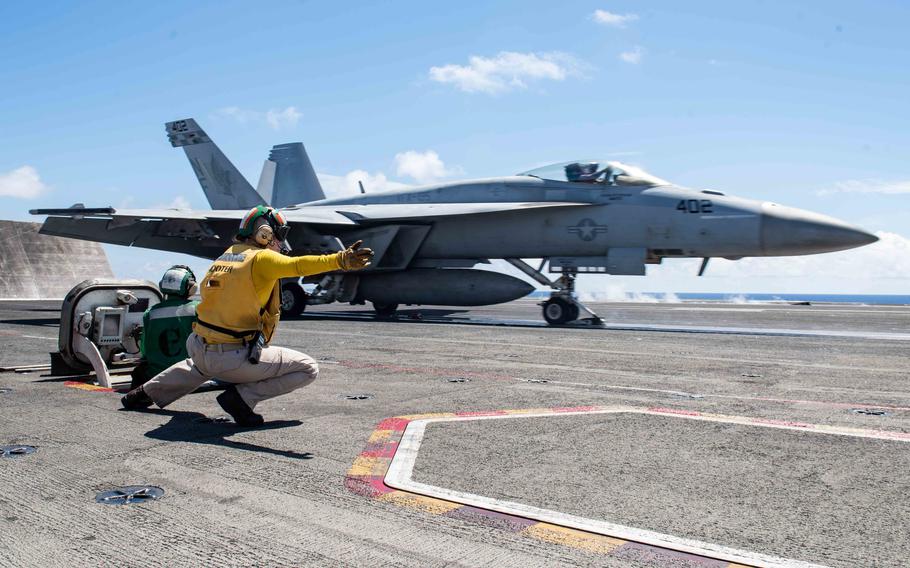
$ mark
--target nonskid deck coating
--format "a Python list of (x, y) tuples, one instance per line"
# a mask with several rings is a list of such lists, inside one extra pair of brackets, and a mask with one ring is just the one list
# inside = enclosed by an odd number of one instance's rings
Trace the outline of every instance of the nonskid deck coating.
[(384, 420), (370, 438), (370, 443), (348, 472), (347, 485), (354, 492), (427, 512), (476, 520), (539, 538), (554, 532), (567, 536), (561, 541), (565, 544), (620, 557), (630, 551), (651, 547), (657, 556), (678, 555), (679, 560), (698, 566), (728, 566), (807, 567), (815, 564), (681, 538), (608, 522), (583, 518), (559, 512), (425, 484), (413, 480), (413, 470), (427, 424), (442, 422), (628, 413), (685, 418), (694, 420), (883, 440), (910, 442), (909, 433), (844, 428), (769, 419), (715, 415), (662, 408), (604, 407), (581, 407), (450, 413), (398, 417)]
[[(322, 359), (320, 379), (302, 391), (263, 404), (262, 412), (278, 429), (243, 432), (197, 420), (222, 413), (211, 394), (192, 395), (157, 413), (120, 412), (116, 394), (75, 390), (37, 374), (0, 374), (0, 387), (13, 389), (0, 396), (0, 442), (37, 444), (39, 453), (0, 467), (0, 510), (0, 546), (11, 553), (0, 565), (34, 566), (97, 564), (154, 566), (184, 562), (230, 563), (439, 566), (457, 564), (525, 568), (533, 566), (684, 566), (686, 560), (646, 545), (625, 545), (622, 557), (591, 550), (598, 547), (572, 529), (519, 532), (496, 529), (504, 517), (490, 514), (486, 523), (468, 523), (481, 513), (468, 509), (440, 517), (378, 499), (366, 499), (345, 489), (344, 478), (369, 434), (384, 416), (473, 411), (486, 409), (630, 405), (719, 414), (738, 414), (783, 421), (908, 431), (910, 365), (899, 342), (862, 339), (668, 333), (535, 327), (436, 325), (331, 318), (284, 320), (275, 342)], [(910, 312), (881, 314), (853, 307), (844, 315), (826, 307), (823, 314), (806, 309), (770, 309), (761, 313), (675, 311), (672, 305), (596, 306), (614, 322), (633, 324), (787, 327), (900, 331), (909, 328)], [(53, 303), (0, 303), (0, 334), (16, 351), (0, 352), (0, 365), (45, 363), (54, 342)], [(168, 490), (164, 500), (122, 513), (94, 511), (93, 494), (109, 486), (150, 482)], [(460, 312), (475, 319), (530, 320), (540, 313), (530, 301)], [(869, 543), (852, 552), (884, 566), (901, 566), (894, 557), (881, 557)], [(852, 413), (857, 404), (889, 410), (886, 416), (869, 416)], [(151, 546), (160, 551), (153, 559), (137, 558), (129, 552)], [(561, 471), (541, 463), (536, 474), (562, 480)], [(86, 540), (99, 528), (118, 534), (116, 540)], [(371, 400), (348, 402), (340, 395), (363, 392), (375, 394)], [(742, 516), (766, 531), (774, 528), (746, 510)], [(589, 548), (551, 544), (568, 541), (587, 543)], [(449, 376), (470, 378), (467, 382), (449, 383)], [(743, 379), (746, 373), (764, 375), (759, 379)]]

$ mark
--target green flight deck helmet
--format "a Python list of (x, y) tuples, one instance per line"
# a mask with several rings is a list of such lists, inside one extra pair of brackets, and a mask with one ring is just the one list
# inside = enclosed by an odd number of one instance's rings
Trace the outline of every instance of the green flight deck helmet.
[(162, 277), (159, 283), (159, 288), (162, 293), (169, 297), (177, 297), (186, 299), (195, 293), (197, 281), (193, 272), (187, 265), (174, 265), (167, 270)]

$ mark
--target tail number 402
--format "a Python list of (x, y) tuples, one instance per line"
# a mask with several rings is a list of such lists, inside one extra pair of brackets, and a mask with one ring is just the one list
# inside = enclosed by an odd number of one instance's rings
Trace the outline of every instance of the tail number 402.
[(687, 200), (680, 200), (675, 209), (686, 213), (713, 213), (713, 205), (711, 200), (702, 200), (691, 199)]

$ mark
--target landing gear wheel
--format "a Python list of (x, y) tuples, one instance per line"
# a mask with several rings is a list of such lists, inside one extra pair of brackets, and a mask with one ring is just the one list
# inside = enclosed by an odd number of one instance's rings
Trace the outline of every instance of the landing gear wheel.
[(552, 325), (560, 325), (577, 319), (579, 314), (579, 309), (575, 304), (563, 298), (556, 297), (550, 299), (543, 304), (543, 315), (545, 320)]
[(280, 301), (282, 316), (295, 317), (304, 312), (307, 302), (307, 293), (296, 283), (294, 284), (286, 284), (281, 287)]
[(375, 302), (372, 302), (373, 307), (375, 312), (378, 317), (390, 317), (396, 314), (399, 304), (383, 304)]

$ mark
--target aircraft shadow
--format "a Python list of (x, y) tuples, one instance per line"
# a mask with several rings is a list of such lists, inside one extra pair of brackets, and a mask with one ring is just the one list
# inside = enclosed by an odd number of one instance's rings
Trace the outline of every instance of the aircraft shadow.
[(288, 450), (280, 450), (246, 442), (231, 440), (229, 437), (241, 432), (278, 429), (298, 426), (303, 423), (298, 420), (282, 420), (267, 422), (262, 426), (255, 428), (239, 428), (232, 423), (222, 423), (210, 421), (206, 416), (198, 412), (176, 411), (161, 409), (149, 409), (147, 413), (171, 416), (171, 421), (146, 433), (145, 437), (165, 441), (179, 441), (211, 445), (275, 455), (293, 459), (311, 459), (315, 456), (308, 452), (296, 452)]
[(548, 325), (542, 320), (531, 320), (501, 319), (494, 317), (480, 317), (464, 316), (469, 310), (407, 310), (398, 312), (395, 316), (385, 317), (378, 317), (368, 311), (347, 311), (317, 312), (305, 313), (298, 317), (289, 319), (305, 321), (308, 319), (313, 320), (350, 321), (386, 323), (415, 324), (449, 324), (517, 328), (534, 328), (557, 329), (563, 328), (578, 329), (603, 329), (601, 325), (591, 325), (586, 319), (582, 319), (562, 325)]
[(299, 316), (293, 317), (282, 316), (282, 320), (332, 319), (349, 319), (354, 318), (361, 320), (386, 322), (391, 321), (411, 321), (415, 319), (432, 318), (443, 318), (467, 314), (471, 310), (461, 309), (406, 309), (398, 311), (394, 316), (377, 316), (371, 311), (364, 310), (352, 311), (337, 310), (320, 312), (305, 312)]

